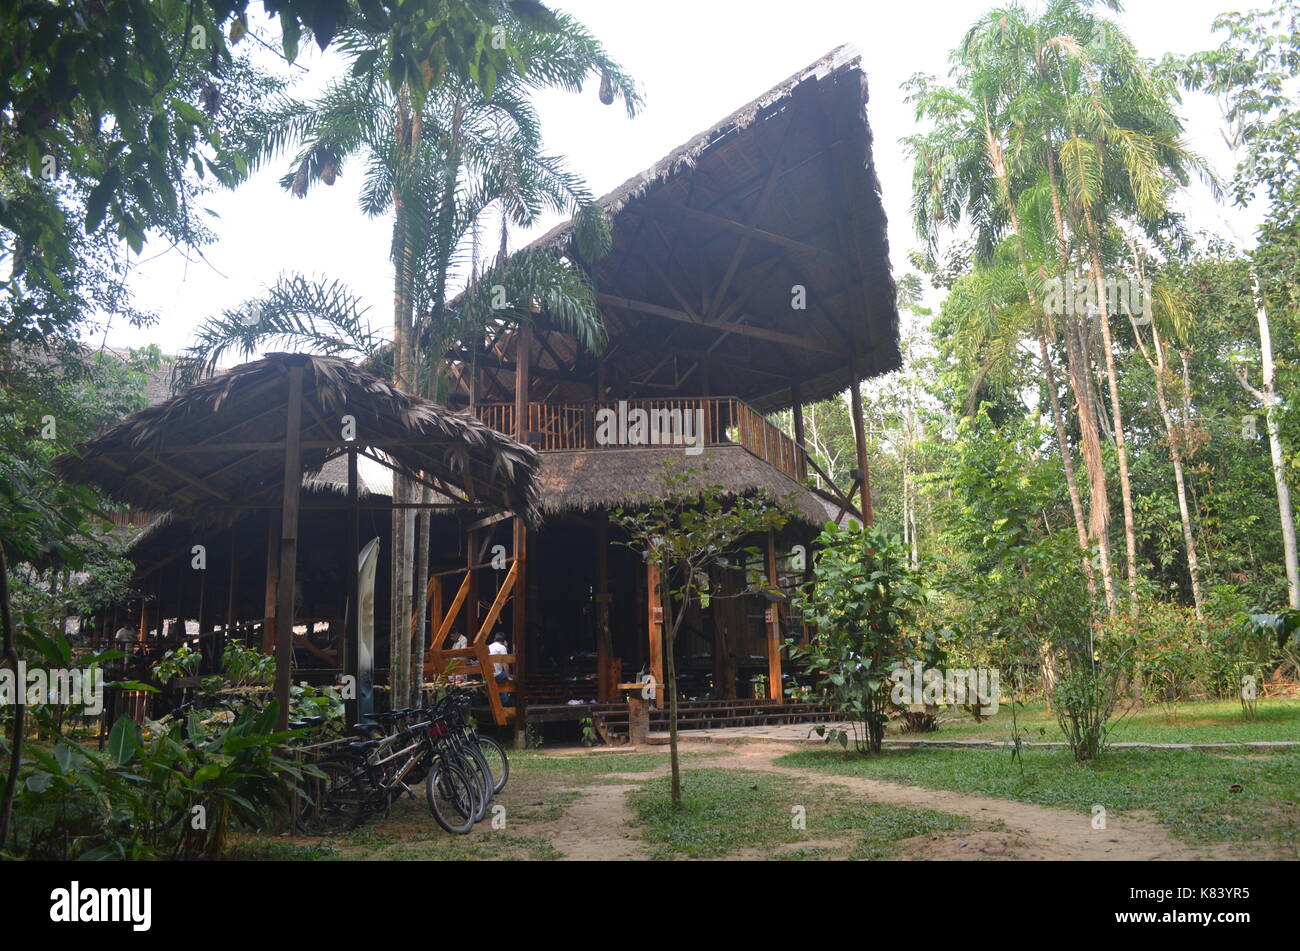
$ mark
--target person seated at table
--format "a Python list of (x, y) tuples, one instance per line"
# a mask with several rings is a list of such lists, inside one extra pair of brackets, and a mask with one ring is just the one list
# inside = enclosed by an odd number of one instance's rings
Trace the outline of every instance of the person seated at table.
[[(467, 648), (468, 644), (465, 634), (453, 631), (449, 637), (452, 642), (448, 649), (451, 650), (457, 650)], [(460, 684), (465, 682), (467, 678), (464, 674), (455, 674), (450, 677), (452, 683)], [(477, 662), (470, 658), (456, 658), (454, 662), (458, 664), (467, 663), (473, 664)]]

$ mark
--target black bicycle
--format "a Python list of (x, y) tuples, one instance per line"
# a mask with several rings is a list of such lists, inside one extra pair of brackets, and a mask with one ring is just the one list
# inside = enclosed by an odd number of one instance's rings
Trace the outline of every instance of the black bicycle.
[(377, 716), (374, 723), (355, 724), (348, 732), (357, 739), (316, 764), (319, 774), (310, 785), (308, 807), (302, 814), (301, 824), (308, 834), (330, 834), (353, 830), (372, 815), (385, 814), (403, 793), (413, 794), (412, 786), (424, 780), (430, 812), (441, 827), (450, 832), (465, 834), (486, 814), (482, 765), (464, 755), (449, 718), (432, 711), (401, 710)]

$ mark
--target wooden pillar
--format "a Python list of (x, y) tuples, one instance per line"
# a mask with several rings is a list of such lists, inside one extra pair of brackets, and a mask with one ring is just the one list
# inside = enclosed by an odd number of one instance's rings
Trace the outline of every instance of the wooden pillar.
[(803, 406), (801, 394), (801, 384), (797, 381), (792, 381), (791, 386), (792, 412), (793, 419), (794, 437), (797, 444), (805, 447), (805, 436), (803, 410)]
[(471, 346), (471, 355), (468, 398), (469, 402), (469, 411), (471, 415), (475, 415), (479, 400), (479, 355), (482, 345), (480, 337), (476, 334), (473, 339)]
[(612, 639), (609, 623), (610, 597), (608, 586), (608, 516), (602, 509), (597, 527), (596, 551), (596, 641), (597, 663), (597, 699), (603, 702), (611, 702), (617, 698), (617, 679), (614, 674), (614, 663)]
[(850, 389), (851, 409), (858, 469), (861, 474), (861, 511), (866, 525), (873, 524), (873, 510), (869, 470), (867, 456), (865, 431), (858, 371), (856, 357), (850, 357)]
[(268, 654), (274, 651), (275, 637), (278, 581), (279, 575), (279, 528), (280, 512), (273, 510), (268, 513), (266, 582), (264, 592), (264, 617), (262, 637), (262, 652)]
[[(776, 702), (783, 703), (780, 612), (778, 603), (769, 600), (766, 611), (767, 647), (768, 663), (769, 697)], [(766, 557), (768, 582), (775, 590), (779, 585), (779, 578), (776, 549), (775, 532), (770, 529), (767, 534), (767, 548)]]
[[(471, 531), (467, 534), (466, 547), (466, 560), (468, 584), (466, 603), (466, 628), (464, 632), (468, 640), (472, 641), (480, 626), (480, 604), (478, 572), (475, 567), (479, 552), (479, 532)], [(490, 540), (494, 528), (490, 527), (482, 530), (484, 540)], [(456, 623), (453, 619), (453, 630)]]
[(216, 639), (213, 659), (215, 672), (220, 672), (225, 648), (235, 624), (237, 593), (236, 579), (237, 575), (237, 526), (232, 524), (230, 534), (230, 555), (229, 559), (226, 616), (220, 637)]
[(279, 704), (277, 730), (287, 729), (292, 678), (294, 603), (299, 505), (302, 476), (301, 451), (301, 430), (303, 366), (290, 367), (281, 521), (279, 571), (277, 588), (276, 637), (276, 655), (277, 659), (275, 693)]
[[(527, 527), (522, 517), (516, 516), (513, 522), (513, 545), (517, 574), (513, 594), (513, 622), (514, 642), (511, 646), (516, 659), (514, 667), (514, 742), (517, 749), (526, 747), (526, 704), (524, 692), (526, 674), (527, 576)], [(528, 417), (530, 386), (530, 361), (532, 342), (532, 328), (530, 323), (524, 322), (520, 325), (516, 357), (515, 396), (515, 439), (526, 444), (529, 436)], [(492, 676), (488, 670), (484, 676)]]
[(342, 666), (345, 676), (350, 678), (352, 698), (345, 701), (346, 723), (352, 724), (360, 721), (359, 634), (359, 484), (357, 451), (351, 448), (348, 452), (348, 496), (350, 507), (347, 517), (347, 545), (345, 551), (345, 568), (347, 605), (345, 615), (344, 649)]
[(657, 687), (656, 706), (661, 705), (666, 692), (664, 666), (664, 627), (666, 619), (663, 602), (665, 597), (660, 589), (661, 575), (656, 565), (646, 564), (646, 588), (648, 647), (648, 663)]

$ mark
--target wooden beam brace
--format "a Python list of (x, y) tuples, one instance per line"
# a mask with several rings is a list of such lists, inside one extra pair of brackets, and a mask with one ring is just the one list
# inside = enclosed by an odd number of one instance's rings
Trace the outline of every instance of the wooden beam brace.
[(798, 336), (764, 328), (713, 319), (695, 320), (688, 313), (660, 305), (601, 293), (598, 297), (600, 303), (679, 322), (763, 340), (834, 356), (842, 356), (842, 352), (837, 352)]

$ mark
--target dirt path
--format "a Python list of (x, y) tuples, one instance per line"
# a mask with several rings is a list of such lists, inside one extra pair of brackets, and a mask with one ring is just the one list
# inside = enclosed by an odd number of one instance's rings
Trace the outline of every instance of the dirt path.
[(777, 765), (774, 759), (789, 752), (788, 746), (753, 744), (738, 746), (734, 756), (710, 762), (711, 767), (772, 771), (811, 782), (840, 786), (873, 801), (901, 806), (927, 808), (968, 817), (982, 824), (1000, 824), (1006, 831), (978, 831), (974, 833), (935, 837), (915, 844), (917, 848), (900, 850), (899, 857), (943, 858), (998, 857), (1031, 860), (1137, 861), (1240, 858), (1240, 854), (1228, 845), (1196, 847), (1173, 838), (1157, 822), (1132, 815), (1122, 817), (1108, 816), (1106, 830), (1093, 829), (1091, 814), (957, 792), (930, 789), (858, 777), (839, 776)]
[[(627, 793), (638, 788), (638, 783), (624, 785), (593, 785), (580, 790), (584, 793), (567, 811), (556, 827), (552, 845), (567, 861), (621, 861), (646, 859), (641, 841), (629, 824), (632, 813), (627, 804)], [(644, 779), (654, 774), (637, 774)]]

